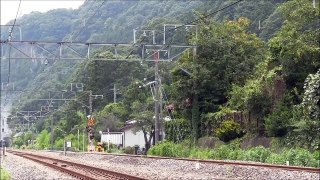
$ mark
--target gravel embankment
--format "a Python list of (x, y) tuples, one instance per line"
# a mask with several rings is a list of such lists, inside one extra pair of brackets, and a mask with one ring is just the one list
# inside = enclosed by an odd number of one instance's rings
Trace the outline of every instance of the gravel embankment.
[(9, 172), (11, 176), (11, 180), (72, 180), (76, 179), (76, 178), (52, 169), (48, 167), (32, 161), (9, 153), (5, 153), (8, 155), (2, 159), (2, 163), (1, 165)]
[(41, 152), (46, 155), (59, 158), (103, 168), (142, 177), (148, 179), (257, 179), (261, 180), (268, 179), (303, 179), (318, 180), (320, 176), (318, 173), (313, 173), (297, 171), (293, 171), (256, 167), (223, 165), (204, 163), (167, 159), (162, 159), (158, 160), (154, 159), (140, 158), (121, 156), (88, 154), (76, 153), (68, 153), (66, 157), (61, 153)]

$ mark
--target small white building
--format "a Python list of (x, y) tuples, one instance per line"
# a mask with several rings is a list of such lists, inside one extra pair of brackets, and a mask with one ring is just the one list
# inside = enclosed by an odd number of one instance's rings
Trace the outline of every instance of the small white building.
[(122, 145), (123, 147), (124, 137), (124, 133), (122, 132), (102, 132), (101, 135), (101, 142), (104, 143), (108, 143), (118, 145)]
[[(124, 147), (133, 147), (137, 145), (141, 148), (145, 148), (145, 141), (143, 132), (141, 130), (136, 132), (134, 130), (134, 125), (136, 122), (136, 120), (130, 120), (132, 121), (127, 121), (124, 128), (122, 128), (122, 132), (102, 132), (101, 137), (101, 142), (110, 143), (118, 145), (120, 144), (121, 145)], [(165, 121), (169, 121), (172, 119), (169, 117), (165, 117), (164, 119)], [(165, 136), (164, 132), (162, 132), (163, 136)], [(147, 138), (149, 138), (149, 134), (147, 134)]]
[(136, 145), (137, 145), (141, 148), (144, 148), (145, 146), (145, 144), (144, 135), (142, 131), (138, 131), (134, 133), (133, 128), (133, 124), (129, 125), (126, 125), (122, 130), (124, 133), (124, 147), (128, 147), (128, 146), (132, 147)]

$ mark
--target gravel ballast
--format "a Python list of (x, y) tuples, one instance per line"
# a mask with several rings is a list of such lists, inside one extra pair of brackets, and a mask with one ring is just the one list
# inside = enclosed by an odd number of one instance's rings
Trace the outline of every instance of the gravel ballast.
[(11, 180), (72, 180), (77, 179), (73, 177), (55, 170), (49, 167), (40, 164), (35, 162), (15, 155), (9, 153), (5, 153), (8, 155), (0, 157), (2, 158), (2, 162), (1, 166), (10, 173), (11, 177)]
[(267, 179), (302, 179), (319, 180), (319, 173), (314, 173), (297, 171), (293, 171), (277, 169), (272, 169), (260, 167), (241, 166), (229, 165), (223, 165), (207, 163), (200, 163), (187, 161), (168, 159), (157, 159), (141, 158), (124, 156), (104, 155), (94, 154), (74, 153), (68, 152), (67, 156), (63, 156), (63, 153), (41, 152), (42, 155), (58, 158), (84, 164), (91, 165), (102, 168), (119, 172), (133, 175), (149, 179), (260, 179), (258, 180)]

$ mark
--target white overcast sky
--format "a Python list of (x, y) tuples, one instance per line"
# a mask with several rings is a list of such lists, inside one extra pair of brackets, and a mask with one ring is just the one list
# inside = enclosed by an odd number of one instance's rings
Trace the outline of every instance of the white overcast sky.
[[(33, 11), (45, 12), (52, 9), (65, 8), (70, 8), (75, 9), (77, 8), (84, 3), (85, 0), (33, 0), (22, 0), (20, 7), (19, 14), (18, 12), (18, 17), (24, 15), (24, 14), (28, 14)], [(11, 20), (15, 18), (18, 8), (19, 4), (19, 0), (0, 0), (1, 10), (1, 25), (4, 25)]]

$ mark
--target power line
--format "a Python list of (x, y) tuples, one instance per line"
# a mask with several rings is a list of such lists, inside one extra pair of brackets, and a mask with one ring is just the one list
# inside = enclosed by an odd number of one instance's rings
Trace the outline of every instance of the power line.
[[(102, 6), (105, 2), (106, 1), (103, 1), (93, 15), (89, 17), (86, 21), (90, 20), (98, 11)], [(74, 40), (76, 40), (76, 39), (84, 29), (86, 26), (83, 26), (81, 30), (79, 31), (78, 32), (75, 37)], [(70, 42), (72, 43), (73, 36), (75, 32), (76, 31), (73, 31), (70, 36)], [(88, 11), (86, 12), (90, 12), (94, 6), (93, 7), (94, 2), (94, 0), (91, 4), (91, 6), (90, 6)], [(58, 61), (54, 61), (52, 65), (56, 64)], [(54, 57), (60, 59), (60, 57), (56, 57), (58, 56)], [(70, 46), (69, 48), (71, 48)], [(86, 70), (86, 67), (85, 68)]]
[[(243, 1), (244, 0), (239, 0), (235, 2), (225, 6), (217, 10), (202, 17), (189, 22), (176, 27), (168, 30), (168, 32), (173, 32), (175, 30), (185, 26), (199, 21), (209, 17), (218, 13), (219, 12), (224, 10), (239, 3)], [(166, 47), (167, 47), (167, 45), (163, 45), (163, 47), (159, 49), (162, 50)], [(171, 36), (170, 39), (171, 39), (169, 44), (171, 44), (173, 40), (173, 39)], [(150, 55), (151, 56), (155, 55), (154, 54), (154, 53)], [(166, 32), (162, 32), (160, 33), (164, 33)], [(186, 70), (181, 69), (184, 71)]]
[(169, 30), (174, 30), (182, 27), (186, 25), (194, 23), (209, 17), (217, 13), (226, 9), (239, 3), (244, 0), (239, 0), (235, 2), (223, 7), (224, 8), (218, 9), (218, 10), (208, 14), (202, 17), (197, 19), (184, 24), (180, 26), (178, 26), (175, 28)]
[[(194, 20), (181, 25), (171, 29), (167, 30), (168, 32), (172, 31), (171, 32), (175, 30), (185, 26), (199, 21), (209, 17), (215, 14), (237, 4), (243, 1), (244, 0), (239, 0), (235, 2), (225, 6), (215, 11), (204, 16)], [(163, 50), (163, 49), (168, 46), (167, 45), (163, 45), (159, 50)], [(131, 51), (125, 59), (126, 59), (131, 55), (133, 51)], [(138, 41), (140, 42), (135, 44), (141, 44), (145, 37), (140, 41)], [(171, 44), (173, 40), (172, 36), (171, 39), (171, 40), (169, 44)], [(154, 52), (154, 53), (149, 56), (153, 56), (156, 52)], [(161, 34), (163, 34), (166, 32), (162, 32), (160, 31)]]
[[(19, 2), (19, 3), (16, 15), (14, 21), (14, 22), (10, 30), (9, 35), (7, 41), (11, 41), (12, 37), (12, 35), (14, 28), (16, 22), (20, 7), (21, 3), (21, 0)], [(10, 80), (11, 68), (11, 57), (10, 59), (11, 53), (11, 45), (9, 48), (8, 66), (8, 77), (7, 81), (9, 85)]]
[[(201, 20), (202, 19), (206, 18), (213, 15), (214, 14), (218, 13), (218, 12), (230, 7), (244, 0), (239, 0), (222, 8), (205, 16), (192, 21), (183, 25), (177, 27), (173, 29), (168, 30), (171, 31), (173, 31), (174, 30), (182, 27), (190, 23), (193, 23)], [(77, 37), (86, 26), (85, 26), (76, 34), (75, 38), (77, 38)], [(98, 8), (99, 10), (105, 2), (105, 1), (102, 2)], [(89, 18), (88, 19), (88, 20), (92, 18), (98, 11), (94, 11), (96, 12)], [(131, 51), (129, 55), (126, 57), (128, 58), (133, 51)], [(144, 39), (144, 38), (139, 42), (140, 44)], [(171, 41), (172, 43), (172, 39), (171, 37)]]
[[(241, 2), (242, 1), (244, 0), (239, 0), (235, 2), (225, 6), (217, 10), (202, 17), (186, 23), (176, 27), (168, 30), (169, 32), (183, 27), (187, 25), (192, 24), (199, 21), (209, 17), (218, 13), (219, 12), (224, 10)], [(171, 40), (169, 44), (171, 44), (173, 39), (171, 37)], [(165, 33), (164, 31), (163, 33)]]
[[(155, 102), (155, 142), (156, 144), (159, 140), (160, 130), (161, 129), (163, 128), (159, 127), (164, 125), (160, 125), (159, 118), (162, 115), (159, 115), (159, 98), (158, 96)], [(197, 19), (182, 25), (173, 28), (169, 30), (172, 31), (187, 25), (190, 24), (194, 23), (213, 15), (238, 3), (244, 0), (239, 0), (235, 2), (221, 8), (220, 9), (209, 14)], [(158, 69), (158, 64), (156, 61), (155, 64), (156, 77), (155, 81), (160, 81), (157, 79), (161, 79), (159, 78)], [(154, 51), (154, 53), (150, 56), (154, 56), (157, 52), (159, 56), (159, 49), (158, 51)], [(158, 89), (158, 93), (155, 89), (155, 93), (156, 91), (159, 97), (159, 89), (161, 92), (161, 88), (157, 87)], [(169, 45), (163, 45), (160, 51), (166, 47)], [(171, 44), (173, 40), (172, 36), (169, 44)], [(164, 28), (164, 33), (166, 32)], [(162, 106), (161, 104), (161, 108), (162, 110)], [(162, 118), (161, 121), (163, 121)], [(193, 57), (194, 59), (194, 54)], [(161, 81), (160, 82), (161, 84)]]
[[(94, 14), (90, 16), (87, 20), (88, 21), (97, 14), (98, 11), (99, 13), (99, 9), (103, 6), (103, 4), (108, 1), (104, 0), (97, 9), (96, 8)], [(76, 39), (80, 34), (87, 26), (86, 25), (82, 27), (75, 36), (76, 37), (72, 38), (72, 34), (71, 37), (71, 42), (72, 40), (72, 39), (76, 40)]]
[(21, 3), (21, 0), (20, 0), (17, 11), (14, 21), (13, 25), (9, 33), (8, 41), (10, 41), (12, 37), (13, 30), (16, 22), (20, 7)]

